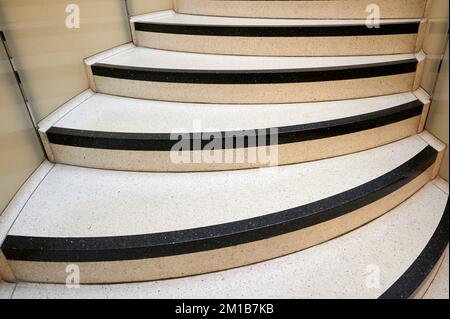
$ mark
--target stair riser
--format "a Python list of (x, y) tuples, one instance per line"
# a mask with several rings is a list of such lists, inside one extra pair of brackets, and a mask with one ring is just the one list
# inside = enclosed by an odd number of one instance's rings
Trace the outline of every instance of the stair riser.
[(340, 56), (415, 53), (421, 50), (423, 34), (425, 30), (425, 24), (421, 24), (419, 34), (403, 34), (367, 36), (361, 35), (350, 36), (310, 37), (252, 37), (230, 36), (176, 34), (160, 32), (154, 32), (134, 31), (134, 37), (135, 45), (158, 49), (199, 53), (241, 55), (264, 56)]
[(0, 251), (0, 279), (4, 281), (12, 283), (12, 282), (16, 282), (16, 279), (9, 265), (7, 260), (4, 255), (3, 252)]
[[(186, 152), (188, 157), (196, 162), (177, 163), (172, 159), (170, 151), (142, 151), (90, 148), (48, 143), (55, 162), (86, 167), (138, 171), (206, 171), (239, 169), (292, 164), (348, 154), (361, 151), (383, 145), (416, 134), (427, 113), (428, 108), (424, 107), (422, 115), (395, 123), (359, 132), (314, 140), (278, 145), (271, 149), (265, 147), (236, 150), (219, 150), (227, 154), (233, 154), (231, 158), (238, 158), (243, 160), (233, 162), (225, 161), (217, 163), (208, 163), (206, 159), (211, 158), (210, 152), (200, 151)], [(257, 162), (248, 159), (248, 153), (256, 155)], [(268, 156), (258, 157), (258, 154), (268, 154)]]
[(407, 92), (418, 88), (414, 87), (415, 73), (404, 74), (373, 78), (324, 82), (304, 83), (270, 84), (202, 84), (157, 82), (137, 81), (98, 76), (94, 76), (95, 88), (97, 92), (128, 97), (180, 102), (217, 103), (242, 104), (260, 104), (326, 101), (386, 95)]
[[(175, 3), (175, 10), (180, 13), (207, 15), (240, 17), (283, 18), (331, 19), (366, 19), (369, 14), (366, 10), (367, 6), (374, 4), (373, 0), (353, 0), (345, 1), (341, 0), (319, 1), (231, 1), (191, 0), (177, 0)], [(382, 18), (418, 18), (423, 17), (426, 13), (427, 0), (379, 0), (375, 2), (380, 8)]]
[[(179, 277), (210, 272), (237, 267), (271, 259), (298, 251), (318, 244), (348, 232), (377, 218), (390, 210), (411, 196), (430, 180), (432, 167), (411, 181), (386, 197), (336, 219), (294, 232), (251, 243), (197, 253), (148, 259), (110, 262), (74, 262), (80, 267), (81, 283), (107, 283), (140, 281)], [(35, 262), (10, 260), (9, 262), (16, 276), (19, 281), (58, 283), (65, 283), (67, 277), (66, 268), (69, 263), (57, 262)]]

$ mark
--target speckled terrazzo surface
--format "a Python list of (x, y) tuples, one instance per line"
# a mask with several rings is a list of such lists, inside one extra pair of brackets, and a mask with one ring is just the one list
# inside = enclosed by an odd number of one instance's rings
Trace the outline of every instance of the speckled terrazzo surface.
[(417, 135), (404, 140), (367, 151), (320, 161), (280, 167), (241, 171), (173, 174), (167, 173), (142, 173), (96, 170), (62, 165), (56, 165), (30, 198), (9, 234), (13, 235), (61, 237), (90, 237), (130, 235), (184, 229), (219, 224), (272, 213), (313, 202), (343, 192), (372, 180), (403, 164), (425, 148), (427, 144)]
[[(19, 283), (13, 298), (376, 298), (399, 277), (412, 263), (430, 239), (439, 222), (447, 200), (448, 195), (431, 182), (411, 198), (386, 215), (363, 227), (334, 240), (301, 252), (259, 264), (216, 273), (179, 279), (132, 284), (83, 286), (79, 289), (67, 289), (62, 285), (48, 285)], [(366, 284), (373, 281), (367, 277), (376, 269), (380, 275), (378, 285)]]
[[(366, 21), (361, 19), (349, 20), (343, 20), (293, 19), (271, 19), (247, 18), (225, 17), (194, 15), (183, 14), (177, 13), (172, 10), (167, 10), (133, 17), (131, 21), (135, 22), (140, 21), (145, 22), (152, 21), (160, 23), (175, 24), (211, 25), (242, 26), (250, 26), (259, 25), (276, 26), (291, 25), (295, 26), (322, 25), (365, 25)], [(382, 23), (400, 23), (417, 22), (421, 20), (417, 19), (384, 19)]]
[[(366, 19), (367, 17), (366, 7), (374, 2), (371, 0), (356, 0), (298, 1), (244, 1), (228, 0), (224, 1), (204, 0), (177, 0), (175, 3), (175, 11), (182, 13), (209, 15), (246, 17), (283, 18), (345, 19), (351, 18)], [(426, 2), (425, 0), (378, 0), (377, 5), (381, 7), (382, 18), (400, 18), (422, 17), (424, 13)]]
[(5, 282), (0, 279), (0, 299), (8, 299), (12, 297), (16, 284), (13, 284)]
[[(79, 100), (81, 104), (64, 107), (70, 114), (53, 114), (60, 127), (40, 131), (50, 159), (55, 162), (26, 200), (12, 205), (19, 216), (6, 215), (9, 236), (3, 244), (2, 250), (18, 281), (65, 283), (65, 263), (79, 262), (84, 283), (130, 282), (211, 273), (178, 279), (132, 284), (83, 286), (79, 289), (67, 289), (63, 286), (22, 283), (15, 285), (0, 282), (0, 298), (137, 298), (377, 298), (401, 278), (410, 278), (407, 272), (420, 260), (436, 260), (424, 253), (438, 241), (441, 255), (448, 236), (448, 209), (441, 215), (448, 196), (445, 183), (428, 182), (440, 166), (441, 154), (426, 138), (415, 135), (429, 108), (417, 100), (409, 117), (397, 117), (397, 124), (372, 121), (378, 130), (361, 129), (366, 135), (347, 132), (356, 142), (343, 138), (332, 147), (346, 149), (340, 153), (329, 152), (333, 139), (302, 148), (292, 148), (292, 153), (308, 153), (318, 149), (329, 155), (293, 161), (284, 152), (280, 164), (307, 162), (288, 166), (231, 172), (185, 173), (143, 173), (138, 165), (126, 167), (123, 163), (153, 161), (163, 165), (167, 163), (140, 153), (128, 153), (120, 147), (116, 153), (100, 144), (60, 143), (72, 131), (101, 134), (111, 139), (111, 132), (134, 133), (239, 130), (319, 122), (351, 116), (360, 119), (364, 113), (383, 110), (396, 102), (408, 103), (416, 97), (411, 93), (349, 101), (266, 106), (258, 112), (250, 105), (206, 105), (143, 101), (104, 95), (95, 92), (154, 100), (207, 103), (283, 103), (340, 100), (409, 92), (418, 88), (424, 63), (424, 53), (412, 54), (421, 51), (426, 20), (420, 20), (425, 10), (425, 0), (400, 0), (380, 0), (377, 4), (390, 15), (420, 19), (390, 21), (378, 31), (366, 28), (363, 20), (326, 20), (359, 18), (370, 0), (288, 1), (233, 1), (193, 0), (175, 2), (175, 9), (188, 13), (194, 2), (198, 7), (190, 13), (236, 15), (246, 11), (263, 17), (306, 18), (313, 17), (317, 20), (223, 18), (177, 14), (171, 11), (142, 16), (131, 26), (134, 44), (127, 44), (85, 60), (92, 91)], [(213, 233), (229, 246), (203, 246), (204, 252), (195, 250), (177, 250), (145, 255), (146, 245), (127, 246), (123, 236), (134, 239), (152, 235), (163, 238), (169, 246), (180, 247), (167, 232), (190, 233), (205, 241)], [(270, 236), (236, 241), (228, 233), (212, 232), (210, 226), (230, 227), (237, 237), (247, 235), (251, 229), (235, 227), (240, 222), (256, 228), (255, 234), (266, 230), (253, 219), (272, 219), (278, 212), (288, 223), (273, 219), (275, 226), (296, 222), (290, 213), (310, 204), (304, 229), (293, 228), (280, 235), (276, 230)], [(448, 293), (448, 255), (442, 266), (447, 276), (439, 273), (427, 293), (432, 298)], [(116, 254), (125, 246), (137, 249), (130, 255)], [(103, 257), (99, 236), (110, 245)], [(216, 273), (211, 272), (264, 261), (270, 261)], [(320, 207), (329, 219), (320, 219), (315, 214)], [(192, 127), (194, 120), (201, 121), (205, 129)], [(106, 163), (106, 157), (115, 157), (117, 166)], [(215, 34), (207, 31), (205, 25), (216, 25)], [(163, 23), (157, 26), (139, 22), (150, 20)], [(426, 275), (430, 273), (425, 265), (417, 270)], [(366, 140), (369, 145), (360, 148), (358, 140)], [(190, 246), (188, 235), (179, 241)], [(322, 202), (328, 201), (334, 205), (334, 211)], [(210, 35), (208, 43), (199, 35)], [(276, 260), (272, 258), (300, 251)], [(208, 237), (197, 227), (205, 227)], [(157, 249), (164, 246), (156, 240)], [(68, 249), (67, 243), (78, 249)]]
[(417, 99), (413, 93), (405, 93), (372, 98), (341, 101), (292, 104), (236, 105), (210, 104), (178, 103), (165, 102), (126, 98), (102, 94), (96, 94), (82, 103), (53, 125), (58, 127), (86, 130), (116, 132), (170, 133), (177, 132), (207, 132), (278, 127), (319, 122), (348, 117), (383, 110), (413, 101)]
[(327, 57), (261, 57), (199, 54), (169, 51), (160, 50), (138, 47), (134, 48), (95, 62), (107, 64), (129, 66), (153, 68), (181, 69), (200, 70), (243, 70), (292, 69), (327, 67), (351, 65), (360, 65), (385, 62), (406, 60), (415, 58), (415, 54), (406, 54), (377, 56)]
[(449, 299), (449, 251), (448, 247), (447, 247), (444, 259), (442, 263), (436, 276), (432, 282), (431, 285), (424, 296), (424, 299)]

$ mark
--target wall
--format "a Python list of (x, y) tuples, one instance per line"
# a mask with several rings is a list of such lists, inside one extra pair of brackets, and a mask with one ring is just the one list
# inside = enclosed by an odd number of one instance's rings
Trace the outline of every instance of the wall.
[(434, 90), (437, 78), (437, 74), (440, 63), (444, 54), (448, 36), (449, 20), (449, 0), (429, 0), (429, 6), (428, 15), (429, 23), (423, 47), (424, 52), (427, 54), (427, 58), (424, 69), (424, 75), (422, 81), (422, 86), (428, 93), (432, 94)]
[[(83, 63), (84, 58), (115, 46), (131, 41), (125, 0), (0, 0), (0, 29), (4, 31), (9, 47), (36, 119), (40, 121), (74, 96), (87, 89), (89, 85)], [(44, 156), (13, 74), (3, 47), (0, 42), (0, 209), (1, 213), (18, 189), (43, 160)], [(128, 0), (129, 12), (133, 15), (172, 8), (172, 0)], [(65, 26), (66, 16), (66, 5), (73, 3), (80, 7), (80, 29), (70, 29)]]
[[(449, 100), (448, 85), (449, 81), (448, 50), (449, 4), (449, 0), (429, 0), (429, 9), (428, 13), (429, 25), (424, 43), (424, 51), (427, 55), (427, 59), (424, 70), (424, 75), (422, 81), (422, 86), (430, 95), (434, 96), (426, 126), (426, 129), (448, 145), (449, 143)], [(449, 153), (447, 148), (440, 175), (448, 181), (449, 177)], [(440, 63), (444, 59), (443, 64)], [(438, 77), (439, 67), (440, 72)]]
[(147, 13), (157, 11), (172, 9), (173, 5), (172, 0), (127, 0), (130, 15), (138, 15)]
[(44, 161), (44, 155), (39, 142), (19, 89), (16, 83), (15, 77), (4, 48), (0, 40), (0, 215), (19, 188), (39, 165)]
[[(122, 44), (131, 41), (126, 12), (125, 1), (117, 0), (0, 0), (0, 19), (12, 54), (14, 58), (27, 95), (37, 121), (41, 120), (69, 99), (88, 88), (88, 83), (83, 64), (83, 59), (94, 54)], [(81, 24), (79, 29), (68, 29), (65, 24), (68, 13), (65, 12), (66, 6), (71, 3), (79, 5), (80, 9)]]
[[(0, 0), (0, 29), (4, 31), (9, 47), (37, 122), (41, 120), (71, 98), (89, 87), (83, 63), (84, 58), (127, 42), (131, 41), (125, 0)], [(0, 211), (1, 213), (18, 189), (43, 160), (44, 156), (13, 74), (2, 45), (1, 47), (0, 64), (0, 190)], [(128, 0), (129, 12), (133, 15), (172, 8), (172, 0)], [(79, 29), (70, 29), (66, 27), (66, 6), (71, 3), (79, 5), (81, 25)]]
[[(442, 141), (449, 145), (449, 53), (448, 42), (444, 59), (434, 92), (433, 100), (427, 122), (426, 129)], [(449, 179), (449, 150), (447, 149), (441, 169), (440, 176), (448, 181)]]

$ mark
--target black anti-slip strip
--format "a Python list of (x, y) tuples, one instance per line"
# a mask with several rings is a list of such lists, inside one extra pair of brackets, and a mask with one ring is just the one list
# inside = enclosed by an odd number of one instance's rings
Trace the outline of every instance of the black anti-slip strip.
[(223, 26), (201, 25), (202, 24), (192, 25), (168, 24), (149, 22), (134, 22), (135, 31), (174, 34), (212, 36), (256, 37), (338, 37), (361, 36), (390, 35), (413, 34), (417, 34), (420, 26), (420, 22), (413, 22), (389, 24), (381, 24), (379, 28), (370, 28), (365, 25), (339, 25), (317, 26)]
[(359, 79), (395, 75), (416, 72), (418, 60), (414, 58), (411, 59), (369, 64), (331, 67), (296, 69), (268, 70), (261, 69), (255, 70), (207, 70), (169, 69), (151, 68), (95, 63), (91, 67), (94, 76), (98, 76), (129, 80), (140, 81), (175, 83), (210, 84), (260, 84), (283, 83), (296, 83), (330, 81)]
[[(258, 130), (248, 130), (223, 132), (187, 133), (181, 136), (177, 135), (172, 136), (168, 133), (129, 133), (80, 130), (56, 127), (52, 127), (47, 133), (49, 143), (70, 146), (99, 149), (141, 151), (171, 151), (182, 138), (190, 146), (188, 150), (203, 150), (209, 143), (214, 143), (215, 149), (222, 149), (241, 148), (251, 146), (279, 145), (332, 137), (367, 130), (394, 123), (420, 115), (423, 110), (423, 103), (417, 100), (405, 104), (383, 110), (351, 117), (315, 123), (275, 128), (266, 128)], [(277, 131), (277, 139), (272, 138)]]
[(449, 203), (447, 202), (446, 208), (438, 227), (427, 245), (415, 261), (401, 277), (379, 298), (381, 299), (406, 299), (412, 297), (415, 293), (425, 281), (437, 265), (449, 242)]
[(14, 260), (49, 262), (91, 262), (133, 260), (171, 256), (223, 248), (265, 239), (295, 231), (334, 219), (372, 203), (392, 193), (408, 183), (418, 176), (433, 164), (438, 152), (433, 148), (428, 146), (419, 153), (405, 163), (388, 173), (367, 183), (337, 195), (302, 206), (259, 217), (229, 223), (206, 227), (161, 233), (127, 236), (88, 238), (55, 238), (8, 236), (1, 247), (7, 259)]

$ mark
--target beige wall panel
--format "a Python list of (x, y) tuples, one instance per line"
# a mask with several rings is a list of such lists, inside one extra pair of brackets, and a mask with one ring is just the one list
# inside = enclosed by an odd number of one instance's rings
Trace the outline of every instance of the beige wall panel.
[[(448, 43), (445, 56), (437, 82), (429, 115), (427, 122), (426, 129), (449, 146), (449, 54)], [(447, 148), (442, 165), (440, 173), (440, 176), (448, 181), (449, 179), (449, 153)]]
[[(72, 97), (88, 88), (88, 82), (83, 63), (83, 59), (94, 54), (130, 41), (131, 39), (126, 13), (125, 2), (121, 0), (73, 0), (69, 1), (61, 0), (0, 0), (0, 19), (12, 54), (14, 58), (35, 115), (38, 121), (42, 119)], [(66, 19), (69, 14), (65, 11), (68, 4), (77, 4), (80, 9), (80, 29), (71, 29), (66, 27)]]
[(448, 18), (449, 1), (447, 0), (428, 0), (429, 4), (428, 2), (427, 16), (434, 19), (439, 18)]
[(0, 41), (0, 215), (20, 187), (44, 159), (44, 155), (42, 151), (26, 108), (3, 46)]
[(165, 10), (172, 9), (173, 5), (172, 0), (127, 0), (130, 15), (138, 15), (147, 13), (152, 12)]
[(430, 0), (428, 14), (429, 22), (424, 41), (423, 49), (427, 55), (427, 59), (424, 70), (424, 75), (422, 81), (422, 87), (430, 94), (432, 94), (436, 84), (437, 74), (442, 57), (447, 42), (449, 22), (448, 23), (449, 13), (449, 0)]
[[(426, 126), (426, 129), (448, 145), (449, 141), (449, 95), (448, 91), (449, 79), (448, 43), (449, 11), (449, 0), (430, 0), (428, 11), (429, 25), (426, 34), (423, 49), (427, 55), (427, 59), (424, 68), (424, 72), (422, 80), (422, 86), (430, 95), (434, 96)], [(448, 181), (449, 177), (449, 155), (447, 148), (442, 164), (440, 176)], [(441, 71), (438, 78), (439, 67), (443, 58), (444, 51), (445, 53), (444, 60), (441, 67)]]

